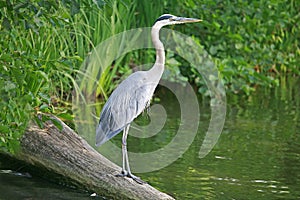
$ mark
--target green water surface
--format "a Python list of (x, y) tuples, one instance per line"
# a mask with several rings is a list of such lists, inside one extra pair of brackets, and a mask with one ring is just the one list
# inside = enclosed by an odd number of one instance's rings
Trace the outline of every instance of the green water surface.
[(222, 133), (216, 145), (208, 155), (202, 159), (198, 158), (199, 146), (203, 139), (203, 134), (207, 129), (210, 118), (209, 106), (205, 100), (201, 102), (200, 108), (201, 114), (201, 122), (197, 137), (189, 149), (182, 157), (168, 167), (158, 171), (140, 175), (146, 179), (154, 186), (170, 194), (178, 199), (300, 199), (300, 80), (296, 78), (295, 79), (283, 80), (281, 86), (275, 89), (263, 88), (257, 88), (257, 91), (250, 97), (234, 95), (227, 95), (227, 115), (225, 125)]

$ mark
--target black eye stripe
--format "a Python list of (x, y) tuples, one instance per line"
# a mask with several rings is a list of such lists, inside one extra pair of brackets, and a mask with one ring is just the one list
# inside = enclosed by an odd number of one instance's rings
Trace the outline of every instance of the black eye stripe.
[(155, 22), (167, 19), (172, 18), (172, 16), (170, 15), (165, 15), (160, 17), (155, 21)]

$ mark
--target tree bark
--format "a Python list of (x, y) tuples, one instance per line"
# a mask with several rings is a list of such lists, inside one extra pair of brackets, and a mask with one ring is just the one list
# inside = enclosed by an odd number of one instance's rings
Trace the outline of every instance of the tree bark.
[(56, 118), (62, 125), (62, 130), (58, 129), (51, 121), (46, 122), (43, 129), (34, 124), (31, 124), (21, 139), (21, 150), (17, 157), (22, 160), (30, 163), (33, 165), (40, 166), (69, 178), (90, 191), (94, 191), (96, 194), (115, 199), (173, 199), (172, 197), (159, 191), (147, 184), (139, 184), (129, 178), (118, 177), (114, 176), (121, 171), (121, 168), (110, 161), (96, 151), (83, 139), (79, 136), (70, 128), (60, 120)]

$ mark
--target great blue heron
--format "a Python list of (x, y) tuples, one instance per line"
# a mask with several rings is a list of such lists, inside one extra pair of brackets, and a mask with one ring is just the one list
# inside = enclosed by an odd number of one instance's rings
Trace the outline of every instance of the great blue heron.
[(151, 98), (164, 70), (165, 58), (165, 53), (163, 44), (159, 38), (159, 31), (162, 27), (167, 25), (197, 22), (202, 21), (198, 19), (179, 17), (169, 14), (163, 14), (155, 22), (152, 28), (151, 33), (152, 41), (156, 50), (156, 59), (155, 63), (151, 69), (147, 71), (139, 71), (132, 74), (121, 83), (113, 92), (102, 109), (99, 124), (96, 131), (96, 147), (104, 143), (116, 135), (123, 130), (122, 145), (122, 157), (123, 155), (122, 171), (119, 176), (127, 176), (139, 183), (144, 183), (140, 178), (133, 175), (130, 170), (126, 142), (130, 125), (130, 124), (145, 108), (149, 106)]

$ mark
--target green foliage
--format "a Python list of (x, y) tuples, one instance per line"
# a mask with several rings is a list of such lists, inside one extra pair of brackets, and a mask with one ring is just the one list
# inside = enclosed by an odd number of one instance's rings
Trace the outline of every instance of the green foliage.
[(14, 153), (18, 147), (18, 142), (21, 135), (25, 130), (30, 119), (34, 117), (36, 122), (43, 121), (37, 117), (37, 113), (61, 113), (56, 109), (51, 97), (63, 99), (67, 100), (70, 96), (70, 90), (72, 87), (72, 76), (76, 71), (74, 67), (82, 60), (76, 54), (72, 47), (73, 40), (65, 30), (70, 24), (66, 22), (76, 10), (73, 4), (59, 4), (49, 1), (32, 2), (26, 1), (17, 2), (11, 1), (7, 1), (0, 4), (0, 11), (1, 21), (0, 32), (1, 36), (0, 55), (0, 89), (1, 99), (0, 106), (1, 110), (0, 125), (0, 150), (8, 151)]
[[(237, 0), (233, 1), (228, 1), (216, 0), (218, 1), (207, 0), (203, 2), (193, 0), (183, 1), (169, 2), (169, 11), (173, 13), (180, 13), (180, 15), (197, 17), (204, 20), (200, 25), (194, 26), (184, 27), (184, 31), (194, 33), (201, 41), (201, 43), (213, 58), (221, 73), (225, 84), (229, 91), (237, 92), (241, 90), (249, 94), (254, 89), (253, 86), (258, 84), (272, 86), (279, 84), (278, 77), (287, 74), (300, 74), (299, 61), (300, 63), (300, 53), (299, 42), (300, 30), (297, 24), (300, 19), (299, 11), (300, 5), (299, 1), (280, 1), (274, 0), (252, 1)], [(178, 6), (170, 6), (174, 4)]]

